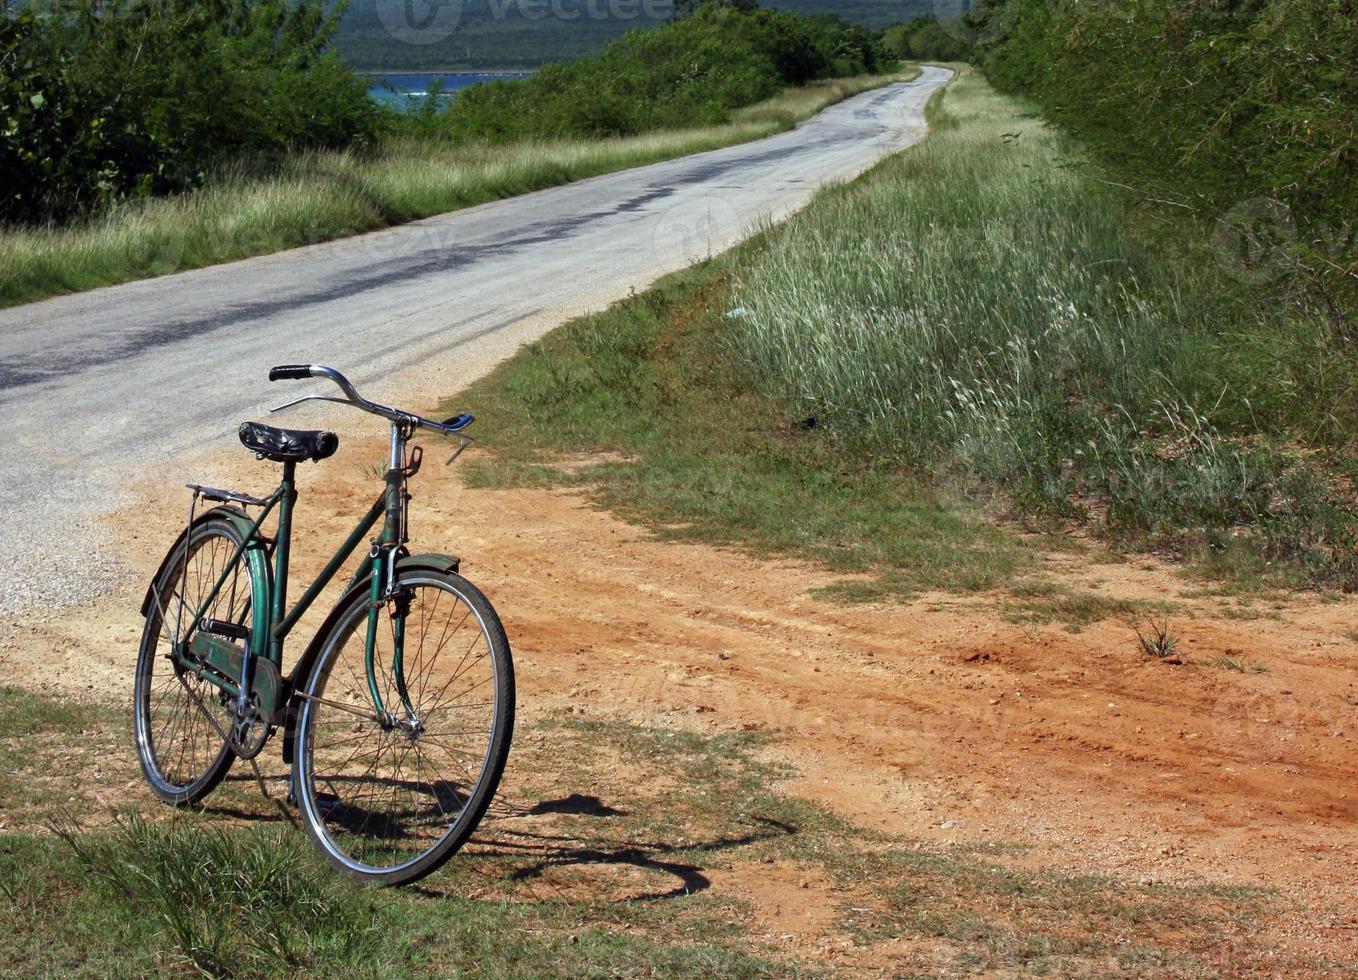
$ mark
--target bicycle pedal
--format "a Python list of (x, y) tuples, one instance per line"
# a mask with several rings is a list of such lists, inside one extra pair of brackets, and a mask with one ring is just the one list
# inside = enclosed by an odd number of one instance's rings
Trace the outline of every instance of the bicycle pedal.
[(205, 617), (200, 623), (200, 630), (203, 632), (232, 639), (243, 640), (249, 639), (250, 629), (240, 624), (221, 621)]

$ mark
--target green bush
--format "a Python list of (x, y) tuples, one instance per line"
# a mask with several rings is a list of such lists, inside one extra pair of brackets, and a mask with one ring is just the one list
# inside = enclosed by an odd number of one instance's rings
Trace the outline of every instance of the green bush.
[(950, 28), (931, 17), (918, 17), (908, 22), (890, 27), (883, 31), (883, 43), (890, 52), (900, 59), (911, 60), (956, 62), (970, 60), (972, 53), (970, 44), (959, 30)]
[(629, 32), (591, 57), (573, 62), (546, 65), (528, 80), (482, 84), (463, 91), (442, 118), (443, 132), (448, 138), (505, 141), (527, 138), (626, 136), (654, 130), (716, 124), (726, 121), (731, 110), (772, 96), (784, 87), (822, 78), (875, 72), (884, 66), (881, 51), (869, 32), (829, 17), (806, 18), (771, 10), (742, 10), (726, 5), (708, 5), (658, 28)]
[(244, 158), (275, 158), (290, 148), (356, 146), (376, 137), (380, 112), (367, 96), (366, 84), (325, 51), (337, 13), (318, 0), (51, 0), (0, 13), (0, 170), (9, 186), (0, 204), (0, 221), (61, 220), (126, 197), (173, 192), (201, 183), (209, 169)]
[[(1000, 88), (1033, 96), (1046, 114), (1094, 145), (1120, 171), (1167, 191), (1211, 217), (1227, 216), (1248, 249), (1269, 256), (1285, 254), (1291, 270), (1330, 288), (1358, 289), (1354, 275), (1358, 227), (1358, 4), (1355, 0), (1141, 0), (1135, 3), (1099, 3), (1076, 0), (992, 0), (974, 17), (985, 38), (985, 72)], [(1265, 201), (1278, 201), (1284, 208), (1267, 211)]]

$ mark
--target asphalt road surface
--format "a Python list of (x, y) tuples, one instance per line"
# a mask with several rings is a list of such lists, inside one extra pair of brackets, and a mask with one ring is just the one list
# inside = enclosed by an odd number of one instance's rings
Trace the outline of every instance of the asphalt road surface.
[(720, 251), (758, 227), (795, 211), (823, 184), (853, 177), (885, 155), (924, 137), (923, 105), (950, 73), (927, 67), (919, 79), (850, 98), (791, 131), (763, 140), (606, 175), (341, 241), (0, 310), (0, 501), (8, 532), (0, 537), (0, 569), (14, 586), (0, 592), (0, 614), (83, 600), (116, 577), (118, 543), (99, 516), (128, 503), (127, 482), (164, 462), (200, 449), (241, 454), (234, 430), (247, 417), (295, 427), (327, 426), (374, 431), (380, 420), (336, 409), (266, 417), (269, 405), (323, 386), (322, 382), (267, 383), (270, 365), (297, 362), (329, 364), (346, 373), (366, 396), (420, 411), (481, 373), (516, 347), (576, 314), (601, 307), (671, 271)]

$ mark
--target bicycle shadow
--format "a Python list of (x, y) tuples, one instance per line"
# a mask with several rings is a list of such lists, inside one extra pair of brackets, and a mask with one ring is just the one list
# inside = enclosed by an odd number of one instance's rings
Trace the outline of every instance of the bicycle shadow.
[[(791, 838), (801, 831), (796, 825), (768, 817), (752, 816), (746, 831), (681, 842), (607, 832), (608, 823), (630, 816), (629, 811), (611, 806), (597, 796), (573, 793), (563, 797), (540, 800), (531, 804), (516, 804), (497, 793), (480, 827), (460, 856), (462, 861), (475, 861), (481, 874), (500, 864), (504, 873), (489, 875), (502, 883), (517, 885), (544, 881), (565, 869), (628, 870), (644, 875), (661, 875), (673, 880), (673, 887), (647, 888), (627, 894), (626, 901), (649, 902), (672, 900), (706, 891), (713, 884), (704, 866), (716, 854), (736, 851), (770, 840)], [(260, 798), (257, 810), (222, 801), (201, 806), (202, 812), (250, 823), (269, 824), (286, 820), (278, 807)], [(466, 897), (466, 881), (452, 881), (444, 888), (427, 881), (408, 890), (428, 898)], [(287, 790), (287, 776), (267, 772), (262, 777), (275, 801), (281, 801)], [(239, 781), (241, 790), (255, 783), (254, 777), (232, 774), (226, 782)], [(589, 821), (576, 832), (582, 817)]]
[[(748, 831), (681, 843), (654, 839), (615, 838), (605, 833), (566, 833), (547, 828), (516, 827), (513, 823), (538, 817), (561, 815), (605, 819), (627, 815), (626, 811), (610, 807), (597, 797), (574, 794), (561, 799), (540, 801), (530, 806), (518, 806), (498, 797), (479, 830), (473, 837), (466, 856), (480, 862), (501, 862), (508, 866), (501, 881), (518, 884), (541, 880), (560, 869), (583, 868), (629, 869), (648, 874), (665, 875), (675, 880), (673, 887), (646, 890), (627, 896), (629, 902), (654, 902), (686, 897), (709, 889), (712, 883), (704, 866), (713, 855), (799, 834), (797, 826), (766, 817), (753, 817)], [(426, 884), (412, 890), (429, 898), (465, 897), (464, 888), (451, 884), (445, 889)]]

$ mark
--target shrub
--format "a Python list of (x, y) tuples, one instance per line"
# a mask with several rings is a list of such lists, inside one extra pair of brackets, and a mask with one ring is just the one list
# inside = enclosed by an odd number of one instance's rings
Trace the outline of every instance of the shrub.
[[(1250, 224), (1248, 248), (1290, 258), (1290, 269), (1316, 281), (1326, 293), (1358, 291), (1358, 248), (1358, 33), (1357, 0), (1142, 0), (1136, 3), (1098, 3), (1075, 0), (990, 0), (975, 18), (985, 37), (984, 69), (997, 86), (1034, 97), (1046, 114), (1090, 142), (1121, 171), (1167, 190), (1211, 216), (1242, 216)], [(1263, 201), (1278, 201), (1285, 207), (1251, 220)]]
[(731, 110), (770, 97), (785, 87), (827, 77), (862, 74), (882, 68), (882, 51), (867, 31), (828, 17), (807, 18), (771, 10), (742, 10), (726, 5), (703, 5), (694, 14), (648, 30), (631, 31), (590, 58), (545, 66), (528, 80), (480, 84), (462, 92), (443, 117), (444, 134), (450, 138), (504, 141), (528, 137), (541, 138), (622, 136), (661, 129), (709, 125), (725, 122)]
[(273, 158), (293, 147), (359, 146), (375, 137), (379, 116), (361, 80), (325, 51), (338, 13), (320, 0), (51, 0), (0, 13), (0, 169), (10, 186), (0, 205), (0, 221), (61, 220), (122, 198), (178, 191), (200, 183), (209, 169), (243, 158)]
[(972, 57), (971, 45), (966, 41), (958, 30), (952, 30), (932, 17), (919, 17), (905, 23), (888, 28), (883, 33), (883, 43), (890, 52), (900, 59), (935, 61), (966, 61)]

